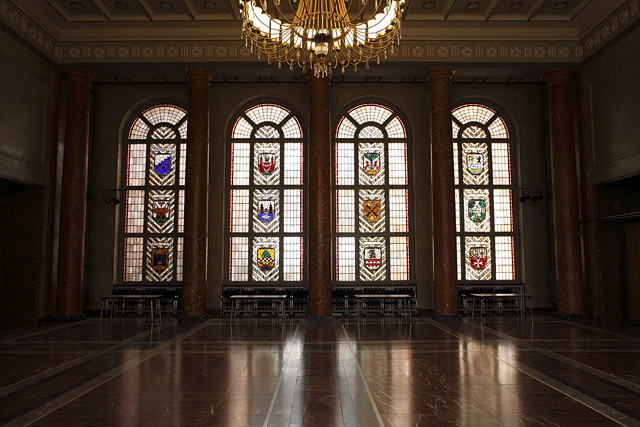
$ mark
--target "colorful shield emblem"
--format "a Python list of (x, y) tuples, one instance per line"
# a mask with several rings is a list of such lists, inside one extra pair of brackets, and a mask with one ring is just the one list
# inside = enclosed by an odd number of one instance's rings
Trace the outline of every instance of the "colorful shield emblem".
[(371, 152), (363, 154), (363, 169), (367, 175), (374, 175), (378, 173), (380, 169), (380, 157), (379, 153), (375, 152)]
[(372, 200), (366, 200), (363, 204), (363, 212), (365, 219), (370, 222), (374, 222), (378, 220), (380, 216), (380, 209), (381, 205), (380, 201)]
[(477, 270), (481, 270), (485, 268), (487, 264), (487, 249), (484, 247), (473, 247), (469, 249), (470, 263), (473, 268)]
[(168, 249), (164, 248), (154, 248), (152, 251), (152, 268), (157, 271), (162, 271), (166, 269), (168, 264)]
[(368, 269), (375, 270), (379, 268), (381, 264), (382, 259), (381, 258), (381, 249), (377, 247), (370, 247), (364, 249), (364, 264)]
[(169, 173), (171, 169), (171, 154), (167, 153), (157, 153), (154, 157), (155, 171), (160, 175), (165, 175)]
[(275, 168), (275, 163), (276, 159), (274, 154), (270, 153), (260, 153), (258, 160), (258, 164), (259, 170), (263, 175), (268, 175), (274, 172)]
[(467, 169), (471, 174), (476, 175), (481, 174), (484, 170), (483, 154), (475, 153), (468, 153), (467, 156)]
[(275, 265), (275, 250), (272, 248), (259, 248), (257, 251), (257, 264), (260, 269), (264, 270), (268, 270), (272, 269)]
[(479, 222), (483, 221), (486, 217), (486, 202), (483, 200), (477, 199), (473, 199), (468, 201), (468, 214), (470, 219), (475, 222)]
[(169, 218), (169, 200), (154, 200), (153, 202), (152, 217), (154, 221), (161, 224), (166, 222)]
[(269, 222), (274, 218), (275, 214), (275, 210), (274, 203), (272, 199), (260, 199), (258, 202), (258, 218), (264, 222)]

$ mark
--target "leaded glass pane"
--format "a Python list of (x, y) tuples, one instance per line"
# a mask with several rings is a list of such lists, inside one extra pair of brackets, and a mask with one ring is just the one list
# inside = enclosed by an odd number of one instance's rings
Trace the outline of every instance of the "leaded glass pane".
[(515, 257), (514, 240), (512, 236), (496, 236), (495, 240), (496, 262), (496, 279), (501, 280), (515, 280)]
[(142, 114), (152, 125), (157, 125), (161, 123), (166, 123), (174, 125), (178, 124), (186, 115), (186, 111), (185, 110), (174, 105), (164, 104), (152, 107), (144, 111)]
[(261, 104), (250, 108), (245, 112), (248, 118), (256, 124), (260, 124), (266, 122), (270, 122), (279, 125), (286, 116), (291, 112), (283, 107), (275, 104)]
[(340, 189), (336, 191), (336, 210), (337, 212), (335, 217), (336, 223), (336, 232), (341, 233), (355, 232), (355, 193), (353, 189)]
[(230, 214), (230, 232), (247, 232), (249, 225), (249, 190), (245, 189), (231, 189), (230, 194), (229, 208)]
[(230, 237), (229, 256), (229, 281), (248, 281), (248, 256), (249, 252), (248, 237)]
[(385, 181), (385, 166), (384, 143), (358, 143), (359, 151), (358, 155), (359, 157), (359, 181), (360, 185), (384, 185)]
[(453, 161), (454, 181), (454, 185), (458, 185), (460, 184), (459, 179), (459, 158), (458, 143), (455, 142), (451, 145), (453, 145)]
[(253, 237), (252, 269), (253, 273), (253, 280), (258, 281), (275, 281), (279, 280), (279, 265), (280, 261), (279, 238), (275, 237)]
[(460, 190), (455, 188), (454, 193), (455, 214), (456, 216), (456, 232), (460, 233), (461, 229), (460, 210)]
[(355, 237), (336, 237), (335, 262), (336, 281), (354, 281), (355, 279), (356, 262), (355, 247)]
[(180, 189), (178, 193), (178, 233), (183, 233), (184, 231), (184, 223), (185, 201), (185, 190)]
[(303, 238), (298, 236), (288, 236), (283, 239), (284, 248), (283, 253), (283, 281), (301, 281), (303, 277), (304, 247), (303, 242)]
[(365, 281), (378, 281), (385, 280), (387, 270), (385, 237), (360, 237), (359, 241), (360, 259), (360, 280)]
[(156, 234), (163, 233), (165, 234), (173, 232), (175, 220), (175, 192), (172, 190), (153, 190), (149, 192), (148, 203), (147, 232)]
[(231, 144), (231, 165), (230, 169), (231, 173), (230, 179), (231, 185), (249, 185), (250, 163), (250, 143), (238, 143), (236, 142)]
[(408, 172), (407, 149), (407, 143), (387, 143), (388, 151), (388, 165), (389, 185), (408, 185)]
[(284, 134), (284, 138), (292, 139), (294, 138), (299, 139), (303, 137), (302, 128), (298, 120), (295, 116), (293, 116), (282, 126), (282, 130)]
[(490, 216), (491, 210), (490, 208), (489, 189), (464, 189), (464, 199), (463, 203), (464, 207), (464, 226), (466, 232), (491, 232), (491, 221)]
[(186, 120), (180, 125), (179, 130), (180, 138), (186, 140), (187, 138), (187, 132), (188, 128), (187, 124), (187, 120)]
[(359, 124), (363, 124), (368, 122), (372, 122), (382, 124), (393, 114), (392, 110), (384, 106), (377, 104), (362, 104), (348, 111), (348, 114)]
[(502, 138), (507, 139), (509, 135), (508, 129), (506, 123), (502, 117), (497, 117), (494, 122), (491, 123), (488, 128), (491, 138), (495, 139)]
[(253, 129), (253, 125), (248, 122), (244, 117), (239, 117), (234, 125), (231, 137), (234, 139), (245, 139), (251, 137), (251, 133)]
[(175, 184), (176, 168), (176, 144), (152, 144), (150, 148), (150, 162), (148, 177), (148, 184), (155, 186), (171, 186)]
[(157, 128), (153, 131), (151, 135), (151, 139), (163, 140), (167, 140), (176, 139), (176, 134), (172, 128), (166, 126), (162, 126), (158, 128)]
[(488, 149), (486, 143), (462, 143), (462, 157), (463, 179), (464, 184), (469, 185), (489, 185), (489, 166)]
[(456, 242), (457, 252), (456, 256), (457, 260), (457, 280), (461, 280), (462, 278), (462, 267), (461, 256), (462, 252), (461, 245), (461, 241), (460, 236), (456, 236)]
[(254, 146), (254, 167), (253, 176), (255, 185), (278, 185), (280, 182), (280, 143), (256, 143)]
[(459, 136), (460, 127), (458, 125), (455, 121), (452, 121), (452, 137), (454, 138), (458, 138)]
[(353, 185), (355, 177), (354, 168), (354, 161), (355, 151), (353, 143), (339, 143), (335, 145), (335, 165), (336, 185)]
[(409, 232), (409, 194), (408, 189), (389, 189), (389, 218), (390, 232), (394, 233)]
[(470, 126), (466, 128), (463, 130), (461, 137), (462, 138), (479, 139), (483, 139), (487, 137), (485, 131), (481, 128), (477, 126)]
[(493, 181), (494, 185), (511, 185), (511, 172), (510, 149), (510, 145), (507, 143), (497, 143), (493, 142), (491, 146), (492, 152), (492, 159)]
[(142, 233), (144, 229), (145, 201), (145, 194), (144, 190), (127, 190), (125, 198), (125, 214), (124, 229), (125, 233)]
[(492, 275), (492, 269), (491, 264), (492, 260), (491, 253), (491, 240), (489, 236), (465, 236), (465, 273), (467, 280), (490, 280)]
[(346, 117), (343, 117), (340, 121), (337, 127), (336, 136), (337, 138), (341, 138), (350, 139), (355, 138), (355, 133), (357, 128), (355, 124), (350, 120)]
[(143, 237), (129, 237), (124, 239), (124, 250), (123, 273), (123, 277), (124, 281), (142, 281), (143, 259)]
[(303, 208), (304, 194), (302, 189), (284, 189), (284, 232), (289, 233), (299, 233), (303, 232), (303, 223), (304, 213)]
[(371, 233), (381, 233), (385, 231), (385, 216), (386, 207), (384, 191), (383, 189), (367, 189), (365, 190), (359, 190), (359, 203), (360, 207), (359, 224), (360, 232)]
[(145, 186), (145, 181), (147, 149), (146, 144), (128, 144), (127, 163), (126, 186)]
[(360, 130), (360, 131), (357, 136), (358, 138), (363, 139), (381, 139), (385, 136), (382, 130), (376, 126), (367, 126)]
[(253, 231), (257, 233), (274, 233), (279, 231), (280, 218), (279, 205), (279, 190), (254, 190), (253, 195)]
[(280, 134), (278, 130), (274, 127), (269, 125), (261, 125), (256, 131), (255, 138), (261, 139), (265, 139), (280, 138)]
[(179, 175), (178, 186), (184, 187), (186, 180), (186, 170), (187, 148), (187, 144), (180, 144), (180, 148), (179, 171)]
[(389, 259), (390, 275), (390, 279), (396, 281), (407, 281), (411, 279), (410, 274), (409, 240), (409, 236), (390, 236), (390, 254)]
[(494, 199), (494, 212), (495, 232), (514, 232), (512, 201), (512, 189), (493, 189)]
[(150, 129), (149, 125), (143, 120), (140, 118), (136, 118), (133, 123), (131, 127), (128, 135), (128, 139), (132, 140), (147, 139), (148, 134)]
[(304, 169), (304, 160), (303, 143), (284, 143), (284, 185), (303, 185)]
[(385, 129), (389, 138), (407, 138), (406, 130), (404, 124), (400, 118), (396, 116), (386, 125)]
[(149, 281), (160, 282), (173, 280), (173, 239), (170, 237), (160, 237), (158, 238), (148, 238), (147, 255), (146, 278)]
[(486, 124), (495, 115), (495, 111), (483, 105), (475, 104), (467, 104), (453, 110), (452, 115), (459, 120), (462, 124), (466, 124), (472, 122), (477, 122), (481, 124)]
[(183, 281), (183, 256), (184, 250), (183, 237), (178, 237), (176, 247), (176, 281)]

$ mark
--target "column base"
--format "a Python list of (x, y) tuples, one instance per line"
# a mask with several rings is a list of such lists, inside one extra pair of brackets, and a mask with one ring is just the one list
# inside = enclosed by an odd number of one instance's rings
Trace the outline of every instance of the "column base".
[(178, 319), (178, 323), (203, 323), (210, 319), (209, 312), (204, 315), (199, 317), (179, 317)]
[(313, 323), (332, 323), (333, 321), (333, 317), (331, 316), (308, 316), (307, 318), (308, 322)]
[(588, 321), (597, 320), (597, 316), (595, 316), (591, 314), (565, 314), (557, 312), (552, 312), (552, 316), (559, 319), (570, 321)]
[(81, 321), (86, 320), (87, 316), (85, 312), (80, 315), (72, 316), (51, 316), (43, 318), (38, 318), (38, 324), (53, 323), (69, 323)]
[(436, 321), (439, 322), (443, 323), (458, 322), (461, 320), (461, 316), (458, 315), (448, 316), (439, 315), (434, 313), (431, 313), (431, 318)]

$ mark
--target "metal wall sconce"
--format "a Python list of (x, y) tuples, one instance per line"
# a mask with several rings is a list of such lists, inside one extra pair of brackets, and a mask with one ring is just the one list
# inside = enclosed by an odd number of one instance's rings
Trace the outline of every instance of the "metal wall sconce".
[(518, 198), (518, 202), (523, 203), (529, 200), (534, 203), (539, 201), (545, 199), (543, 192), (541, 187), (533, 188), (523, 187), (525, 188), (519, 188), (522, 192), (520, 197)]

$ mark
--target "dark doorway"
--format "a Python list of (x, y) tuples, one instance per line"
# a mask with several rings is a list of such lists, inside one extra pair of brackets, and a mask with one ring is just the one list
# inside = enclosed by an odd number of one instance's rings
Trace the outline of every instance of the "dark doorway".
[(37, 307), (36, 303), (39, 286), (41, 263), (42, 220), (43, 216), (42, 210), (43, 190), (39, 187), (0, 178), (0, 329), (10, 329), (35, 325), (37, 318)]
[(629, 313), (630, 321), (635, 324), (640, 324), (640, 221), (626, 223), (624, 228), (625, 238), (627, 281), (629, 308)]

